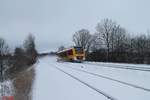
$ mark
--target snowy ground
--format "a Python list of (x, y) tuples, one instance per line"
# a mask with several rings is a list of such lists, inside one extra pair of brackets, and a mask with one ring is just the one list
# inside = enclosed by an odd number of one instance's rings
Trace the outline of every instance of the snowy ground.
[[(49, 57), (41, 58), (36, 68), (36, 76), (33, 89), (33, 100), (87, 100), (110, 100), (108, 99), (115, 100), (150, 100), (150, 71), (148, 71), (150, 67), (150, 66), (146, 65), (121, 64), (107, 63), (102, 63), (90, 62), (80, 63), (60, 62), (56, 62), (56, 57), (53, 56)], [(146, 69), (146, 71), (144, 70), (134, 70), (135, 66), (141, 69)], [(126, 67), (131, 67), (128, 69), (124, 68)], [(122, 68), (119, 67), (124, 67)]]
[[(0, 84), (0, 96), (1, 98), (1, 95), (7, 96), (11, 96), (15, 94), (13, 93), (14, 89), (11, 81), (10, 80), (6, 80), (8, 81), (5, 81), (1, 83)], [(2, 99), (0, 99), (0, 100), (1, 100)]]

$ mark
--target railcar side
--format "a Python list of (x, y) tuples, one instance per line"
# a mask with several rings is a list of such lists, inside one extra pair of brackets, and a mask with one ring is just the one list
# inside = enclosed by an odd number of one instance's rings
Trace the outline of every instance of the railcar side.
[(72, 47), (74, 48), (65, 49), (61, 51), (60, 50), (57, 54), (59, 58), (66, 61), (77, 62), (81, 62), (85, 60), (85, 51), (80, 47)]

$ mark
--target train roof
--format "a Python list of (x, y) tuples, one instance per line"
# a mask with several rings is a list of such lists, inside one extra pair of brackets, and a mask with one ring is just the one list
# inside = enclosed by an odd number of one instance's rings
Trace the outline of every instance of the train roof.
[(78, 46), (72, 46), (74, 47), (67, 48), (63, 50), (57, 52), (57, 53), (61, 53), (69, 50), (75, 48), (83, 48)]
[(57, 52), (57, 53), (61, 53), (69, 50), (73, 48), (69, 48), (62, 50)]

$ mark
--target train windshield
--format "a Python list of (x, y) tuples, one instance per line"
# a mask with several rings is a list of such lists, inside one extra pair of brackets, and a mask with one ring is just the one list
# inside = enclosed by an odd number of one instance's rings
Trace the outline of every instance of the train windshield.
[(74, 47), (76, 54), (83, 54), (83, 48), (81, 47)]
[(72, 49), (70, 50), (68, 50), (67, 53), (69, 55), (73, 55), (73, 53)]

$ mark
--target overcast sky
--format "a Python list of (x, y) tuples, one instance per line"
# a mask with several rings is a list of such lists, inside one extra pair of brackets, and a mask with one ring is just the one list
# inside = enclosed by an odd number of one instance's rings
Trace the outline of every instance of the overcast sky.
[(55, 50), (61, 45), (69, 46), (73, 45), (72, 40), (72, 34), (76, 31), (82, 28), (88, 28), (93, 34), (95, 31), (96, 24), (105, 18), (109, 18), (115, 20), (119, 24), (124, 27), (131, 32), (137, 33), (146, 32), (150, 27), (150, 0), (0, 0), (0, 37), (5, 38), (11, 47), (15, 46), (20, 45), (28, 34), (29, 33), (33, 33), (36, 38), (36, 42), (38, 50), (41, 51)]

